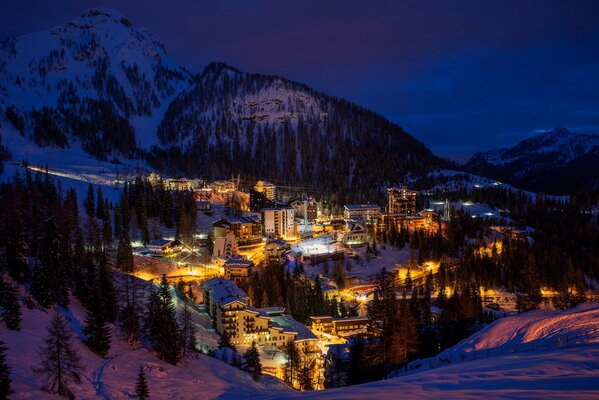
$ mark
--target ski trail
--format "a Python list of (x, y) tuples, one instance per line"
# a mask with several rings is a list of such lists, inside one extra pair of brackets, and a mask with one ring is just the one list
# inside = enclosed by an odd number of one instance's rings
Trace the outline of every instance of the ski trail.
[(96, 395), (100, 397), (105, 400), (115, 400), (108, 391), (106, 386), (103, 381), (103, 374), (106, 367), (114, 360), (122, 355), (143, 349), (146, 347), (139, 347), (132, 349), (128, 350), (119, 352), (115, 354), (104, 360), (96, 370), (92, 374), (92, 384), (96, 390)]

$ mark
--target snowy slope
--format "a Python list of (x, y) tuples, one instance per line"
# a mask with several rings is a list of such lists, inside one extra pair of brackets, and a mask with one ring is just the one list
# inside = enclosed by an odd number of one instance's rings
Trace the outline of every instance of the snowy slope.
[[(499, 320), (436, 357), (450, 359), (454, 355), (479, 351), (481, 356), (477, 360), (451, 363), (429, 370), (427, 360), (415, 360), (410, 366), (421, 365), (418, 370), (404, 376), (352, 387), (312, 393), (296, 396), (303, 398), (365, 399), (392, 398), (412, 398), (477, 399), (482, 397), (492, 399), (528, 398), (533, 399), (590, 399), (599, 398), (599, 302), (580, 305), (574, 309), (563, 311), (534, 311)], [(515, 346), (519, 346), (518, 352), (509, 353)], [(504, 346), (504, 354), (494, 351)], [(532, 344), (536, 344), (536, 350), (532, 350)], [(484, 355), (488, 349), (490, 356)], [(570, 340), (570, 347), (565, 341)]]
[(459, 364), (398, 378), (394, 378), (353, 387), (289, 396), (274, 396), (266, 398), (330, 398), (338, 400), (351, 399), (482, 399), (582, 399), (587, 400), (599, 398), (599, 344), (590, 346), (547, 351), (540, 353), (527, 353), (508, 355)]
[(599, 301), (580, 305), (572, 309), (562, 311), (548, 310), (539, 310), (512, 316), (497, 320), (480, 331), (441, 353), (431, 359), (412, 361), (407, 369), (420, 370), (438, 366), (445, 360), (452, 360), (456, 362), (467, 361), (476, 358), (486, 358), (510, 352), (527, 352), (574, 344), (599, 344)]
[(54, 28), (3, 41), (0, 47), (0, 104), (2, 108), (13, 104), (17, 110), (38, 109), (44, 106), (53, 108), (61, 104), (69, 107), (73, 96), (80, 98), (107, 99), (113, 103), (121, 115), (149, 115), (163, 103), (189, 85), (190, 74), (169, 59), (162, 43), (143, 28), (134, 27), (128, 19), (117, 11), (104, 8), (86, 10), (82, 15)]
[[(74, 341), (86, 367), (82, 374), (82, 384), (72, 386), (78, 399), (128, 399), (132, 397), (138, 368), (144, 366), (147, 375), (152, 398), (161, 399), (171, 398), (182, 399), (251, 398), (262, 394), (287, 393), (288, 389), (273, 377), (265, 376), (260, 383), (255, 383), (248, 374), (208, 356), (199, 355), (197, 359), (188, 359), (183, 366), (173, 366), (159, 360), (145, 347), (132, 347), (120, 340), (114, 328), (112, 346), (107, 358), (103, 359), (90, 352), (81, 342), (81, 335), (85, 311), (75, 298), (71, 298), (70, 311), (60, 310), (69, 320), (69, 325), (74, 333)], [(36, 310), (29, 310), (22, 304), (23, 322), (21, 331), (8, 331), (0, 321), (0, 340), (5, 342), (8, 348), (8, 362), (12, 370), (13, 388), (16, 392), (10, 399), (55, 399), (56, 397), (40, 391), (40, 384), (31, 370), (32, 366), (38, 365), (39, 359), (36, 349), (42, 342), (52, 311)], [(200, 334), (198, 339), (205, 340), (204, 334)]]
[[(118, 11), (104, 8), (86, 10), (81, 16), (51, 29), (0, 41), (0, 134), (16, 160), (36, 151), (35, 147), (68, 149), (64, 152), (67, 158), (80, 157), (82, 145), (88, 152), (108, 159), (119, 155), (132, 158), (137, 148), (147, 148), (156, 143), (156, 127), (171, 100), (191, 83), (191, 74), (168, 58), (163, 44), (143, 28), (136, 27)], [(29, 143), (17, 143), (28, 138)]]

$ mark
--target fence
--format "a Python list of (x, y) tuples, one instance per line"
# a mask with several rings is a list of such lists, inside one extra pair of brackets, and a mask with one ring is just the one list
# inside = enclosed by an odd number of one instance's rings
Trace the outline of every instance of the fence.
[(408, 364), (402, 369), (396, 372), (393, 376), (401, 376), (416, 372), (421, 371), (423, 366), (428, 366), (428, 369), (433, 369), (458, 363), (517, 353), (531, 352), (554, 349), (564, 347), (572, 347), (590, 344), (593, 338), (595, 333), (599, 332), (599, 329), (594, 329), (581, 333), (571, 334), (566, 336), (551, 340), (539, 342), (532, 341), (527, 343), (509, 344), (487, 349), (468, 352), (459, 352), (455, 351), (444, 357), (436, 357), (428, 359), (414, 361)]

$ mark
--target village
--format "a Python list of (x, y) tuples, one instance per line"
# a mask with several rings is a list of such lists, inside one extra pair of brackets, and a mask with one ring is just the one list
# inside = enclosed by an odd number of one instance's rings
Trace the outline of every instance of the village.
[[(240, 190), (238, 180), (219, 181), (208, 183), (196, 180), (161, 178), (154, 173), (147, 177), (148, 183), (166, 190), (189, 191), (193, 193), (197, 210), (197, 228), (190, 240), (177, 240), (166, 232), (146, 243), (132, 242), (136, 268), (134, 273), (137, 277), (157, 283), (163, 276), (183, 293), (190, 295), (212, 321), (201, 328), (228, 340), (236, 349), (246, 349), (254, 342), (259, 346), (264, 372), (283, 379), (289, 351), (296, 352), (299, 361), (298, 368), (309, 369), (314, 390), (331, 386), (331, 379), (339, 379), (338, 373), (330, 374), (331, 364), (348, 361), (349, 339), (366, 335), (369, 320), (366, 307), (374, 292), (377, 275), (384, 266), (402, 280), (409, 276), (416, 280), (437, 271), (440, 263), (430, 261), (421, 266), (414, 263), (414, 253), (390, 247), (376, 249), (376, 231), (393, 225), (399, 229), (440, 232), (449, 216), (449, 205), (443, 202), (440, 211), (417, 209), (417, 192), (404, 187), (392, 187), (387, 189), (388, 203), (383, 206), (376, 204), (346, 204), (339, 215), (335, 215), (311, 198), (284, 196), (273, 183), (259, 181), (247, 192)], [(348, 316), (310, 315), (306, 324), (297, 321), (284, 306), (255, 305), (247, 292), (252, 277), (266, 266), (280, 266), (291, 273), (302, 273), (309, 279), (317, 279), (325, 301), (339, 302)], [(293, 378), (292, 385), (297, 387), (301, 384)]]

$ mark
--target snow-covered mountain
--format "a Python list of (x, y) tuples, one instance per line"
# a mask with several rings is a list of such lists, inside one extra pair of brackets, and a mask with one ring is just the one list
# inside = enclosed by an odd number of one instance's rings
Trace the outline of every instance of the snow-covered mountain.
[(545, 192), (563, 193), (589, 186), (599, 186), (599, 135), (573, 133), (564, 128), (558, 128), (522, 141), (510, 148), (490, 151), (476, 154), (465, 166), (468, 171), (510, 183), (520, 188)]
[(144, 120), (155, 118), (179, 92), (189, 86), (192, 74), (169, 60), (163, 45), (145, 29), (134, 27), (131, 22), (117, 11), (99, 8), (86, 11), (81, 16), (49, 30), (4, 40), (0, 44), (0, 107), (3, 115), (25, 136), (39, 146), (68, 147), (78, 140), (87, 152), (97, 157), (106, 158), (114, 152), (133, 157), (138, 145), (153, 143), (154, 131), (135, 131), (136, 125), (143, 126)]
[(219, 175), (228, 175), (240, 169), (249, 175), (265, 177), (276, 181), (315, 187), (336, 188), (337, 193), (358, 188), (364, 194), (373, 189), (373, 182), (400, 182), (406, 172), (421, 173), (443, 163), (422, 144), (399, 127), (373, 112), (348, 102), (316, 91), (304, 85), (275, 76), (245, 73), (221, 63), (213, 63), (207, 67), (193, 86), (179, 95), (171, 104), (157, 132), (163, 147), (175, 146), (178, 151), (158, 153), (160, 160), (168, 160), (171, 166), (194, 168)]
[(276, 182), (325, 189), (370, 195), (374, 182), (399, 183), (407, 172), (418, 174), (448, 164), (434, 156), (423, 144), (394, 124), (375, 113), (353, 104), (279, 77), (245, 73), (220, 63), (212, 63), (200, 74), (195, 76), (169, 59), (162, 43), (144, 29), (136, 27), (116, 10), (99, 8), (86, 11), (83, 15), (53, 29), (1, 41), (0, 46), (0, 133), (16, 161), (25, 156), (18, 150), (25, 145), (69, 149), (61, 155), (68, 159), (71, 149), (81, 149), (94, 157), (106, 160), (133, 158), (147, 160), (151, 166), (171, 174), (183, 174), (219, 178), (239, 173), (249, 177), (262, 177)]

